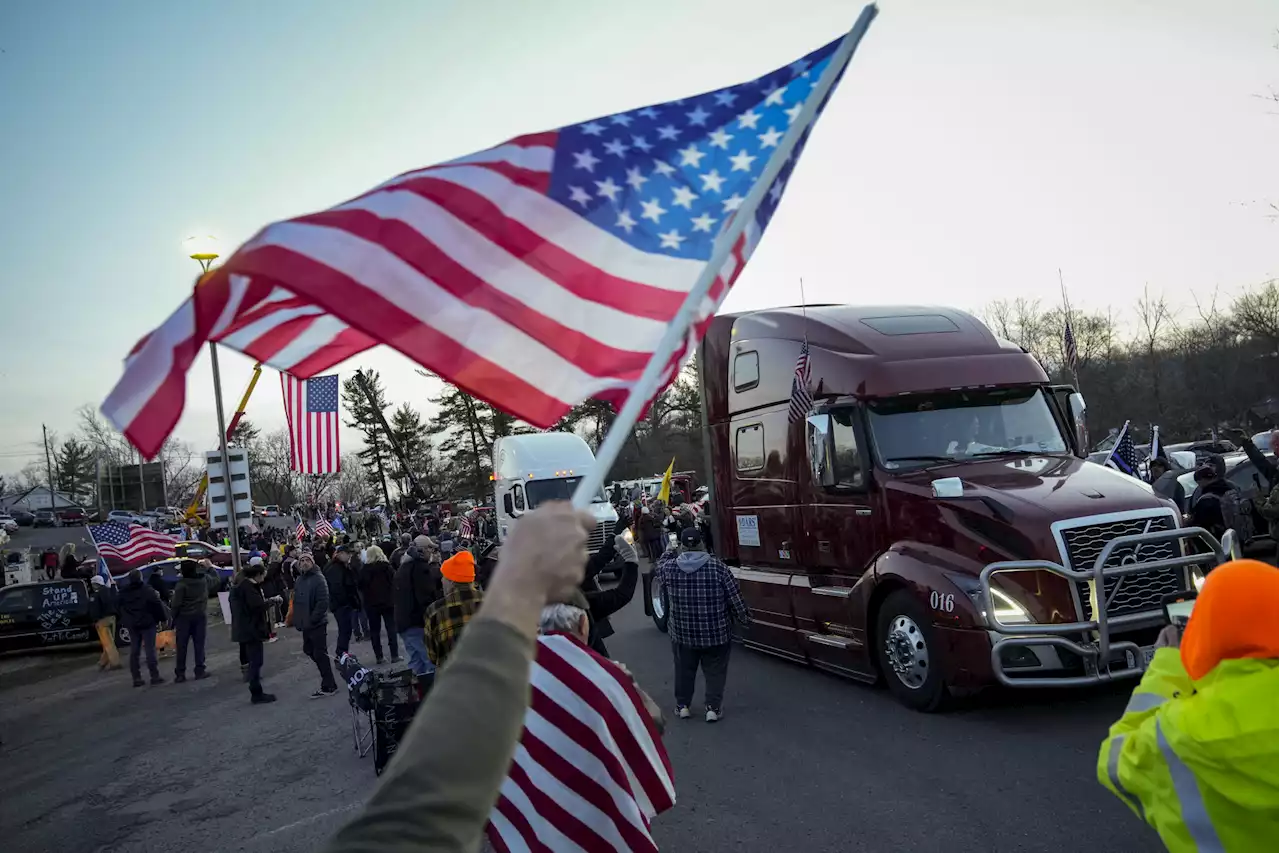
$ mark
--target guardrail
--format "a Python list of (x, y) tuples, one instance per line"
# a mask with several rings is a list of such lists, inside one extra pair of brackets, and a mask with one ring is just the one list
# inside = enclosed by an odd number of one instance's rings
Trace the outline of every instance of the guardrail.
[[(1224, 562), (1224, 548), (1210, 533), (1202, 528), (1191, 527), (1121, 536), (1107, 542), (1090, 569), (1077, 571), (1050, 561), (1038, 560), (996, 562), (985, 567), (980, 576), (980, 605), (986, 616), (988, 629), (1003, 636), (991, 646), (992, 671), (999, 682), (1011, 687), (1069, 687), (1090, 685), (1139, 676), (1143, 672), (1141, 647), (1130, 641), (1111, 642), (1111, 630), (1150, 622), (1150, 614), (1130, 614), (1109, 618), (1106, 611), (1109, 602), (1104, 594), (1106, 580), (1163, 569), (1205, 566), (1206, 571)], [(991, 581), (996, 575), (1014, 571), (1046, 571), (1064, 578), (1073, 583), (1092, 581), (1098, 618), (1068, 623), (1007, 624), (996, 620)], [(1007, 645), (1030, 646), (1049, 646), (1070, 651), (1086, 661), (1086, 675), (1080, 676), (1010, 678), (1005, 673), (1000, 658), (1000, 650)], [(1175, 542), (1182, 543), (1193, 538), (1208, 546), (1209, 552), (1107, 567), (1107, 563), (1119, 548)], [(1116, 670), (1109, 665), (1112, 651), (1129, 652), (1138, 665)], [(1077, 642), (1068, 636), (1096, 634), (1096, 642)], [(1089, 661), (1093, 663), (1093, 671), (1089, 673)]]

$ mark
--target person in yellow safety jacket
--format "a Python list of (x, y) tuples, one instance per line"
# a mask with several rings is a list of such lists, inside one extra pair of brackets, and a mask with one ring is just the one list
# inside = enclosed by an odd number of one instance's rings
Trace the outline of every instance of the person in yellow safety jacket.
[(1210, 571), (1179, 642), (1177, 627), (1167, 626), (1160, 634), (1153, 659), (1124, 711), (1101, 746), (1097, 767), (1099, 781), (1156, 830), (1169, 851), (1223, 851), (1227, 853), (1280, 850), (1278, 724), (1280, 684), (1276, 673), (1280, 628), (1280, 572), (1255, 560), (1236, 560)]

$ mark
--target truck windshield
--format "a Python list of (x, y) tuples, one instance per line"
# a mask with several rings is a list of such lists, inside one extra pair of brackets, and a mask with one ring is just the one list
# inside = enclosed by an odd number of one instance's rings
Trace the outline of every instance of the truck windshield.
[(974, 389), (910, 395), (871, 401), (867, 404), (870, 426), (879, 463), (887, 469), (924, 466), (942, 462), (1034, 453), (1064, 453), (1068, 449), (1044, 393), (1038, 386), (1012, 388)]
[[(582, 476), (573, 477), (526, 481), (524, 485), (528, 507), (532, 509), (542, 503), (550, 501), (570, 501)], [(593, 498), (593, 502), (602, 502), (606, 500), (602, 489)]]

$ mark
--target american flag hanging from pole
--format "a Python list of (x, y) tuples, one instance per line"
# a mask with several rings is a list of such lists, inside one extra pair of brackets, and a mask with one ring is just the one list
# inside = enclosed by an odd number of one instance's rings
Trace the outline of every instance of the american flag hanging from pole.
[(314, 531), (315, 535), (327, 538), (334, 534), (334, 529), (327, 520), (322, 517), (314, 524)]
[(1104, 464), (1131, 476), (1140, 477), (1138, 470), (1139, 463), (1136, 450), (1130, 430), (1130, 423), (1126, 422), (1117, 441), (1113, 446)]
[(281, 372), (282, 391), (291, 447), (291, 470), (307, 474), (335, 473), (339, 471), (340, 456), (339, 439), (339, 383), (337, 374), (301, 379)]
[(809, 355), (809, 345), (806, 339), (802, 345), (794, 373), (790, 399), (789, 418), (790, 423), (797, 423), (806, 417), (813, 406), (813, 398), (809, 388), (811, 371)]
[(295, 531), (295, 538), (299, 541), (303, 541), (306, 537), (307, 533), (307, 529), (304, 523), (299, 522)]
[(1078, 373), (1079, 359), (1077, 346), (1069, 315), (1065, 320), (1064, 335), (1064, 349), (1067, 365), (1073, 374)]
[(649, 829), (652, 818), (675, 805), (674, 780), (668, 756), (630, 678), (613, 664), (566, 635), (541, 636), (530, 672), (531, 700), (525, 719), (524, 730), (487, 827), (488, 838), (498, 851), (658, 851)]
[[(749, 218), (701, 306), (683, 351), (672, 355), (661, 377), (670, 383), (757, 245), (775, 212), (814, 123), (835, 88), (820, 96), (819, 80), (838, 82), (875, 8), (869, 6), (852, 33), (755, 80), (544, 132), (518, 136), (496, 147), (401, 175), (335, 208), (269, 225), (201, 281), (174, 314), (129, 353), (124, 375), (102, 406), (104, 413), (146, 457), (154, 456), (179, 419), (185, 402), (185, 375), (204, 343), (214, 340), (300, 378), (315, 375), (379, 343), (386, 343), (450, 383), (540, 429), (553, 425), (577, 403), (592, 396), (620, 405), (637, 381), (711, 258), (717, 235), (736, 216)], [(803, 116), (799, 139), (757, 203), (745, 207), (785, 134)]]
[(116, 522), (107, 522), (88, 526), (88, 530), (100, 557), (110, 563), (114, 561), (128, 569), (156, 560), (174, 557), (176, 544), (180, 541), (177, 537), (152, 530), (141, 525)]

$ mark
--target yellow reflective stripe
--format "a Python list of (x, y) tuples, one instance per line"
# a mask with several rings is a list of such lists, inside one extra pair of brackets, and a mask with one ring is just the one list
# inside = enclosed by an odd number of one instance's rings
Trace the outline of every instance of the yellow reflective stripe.
[(1134, 795), (1127, 790), (1120, 780), (1118, 769), (1119, 761), (1126, 735), (1119, 735), (1111, 738), (1107, 764), (1107, 773), (1113, 787), (1116, 791), (1137, 813), (1145, 822), (1145, 813), (1141, 801)]
[(1178, 756), (1167, 740), (1157, 718), (1156, 723), (1157, 743), (1169, 769), (1175, 793), (1180, 805), (1182, 821), (1198, 851), (1202, 853), (1217, 853), (1225, 849), (1208, 814), (1194, 774)]
[(1139, 693), (1135, 692), (1131, 697), (1124, 711), (1125, 714), (1145, 712), (1155, 708), (1167, 701), (1167, 697), (1152, 693)]

